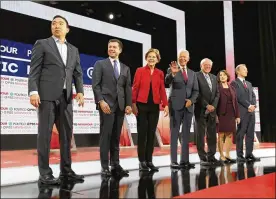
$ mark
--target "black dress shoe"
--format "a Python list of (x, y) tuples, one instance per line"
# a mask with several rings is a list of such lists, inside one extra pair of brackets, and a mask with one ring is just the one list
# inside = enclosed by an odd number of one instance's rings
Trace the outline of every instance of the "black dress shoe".
[(181, 162), (180, 164), (180, 168), (183, 169), (188, 169), (195, 168), (195, 164), (193, 164), (189, 162)]
[(57, 185), (61, 183), (60, 179), (56, 178), (52, 175), (43, 175), (42, 177), (42, 174), (39, 178), (39, 183), (40, 183), (48, 185)]
[(102, 168), (101, 173), (102, 176), (111, 176), (111, 172), (110, 172), (109, 168), (104, 168), (106, 169)]
[(142, 171), (148, 171), (149, 169), (146, 163), (147, 162), (140, 162), (139, 165), (139, 170)]
[(67, 179), (76, 180), (83, 180), (84, 178), (84, 176), (83, 175), (79, 175), (77, 174), (72, 170), (68, 172), (61, 172), (59, 177), (62, 179), (67, 178)]
[(226, 157), (225, 160), (222, 160), (221, 157), (219, 161), (225, 164), (230, 164), (230, 162)]
[(212, 164), (206, 159), (201, 159), (200, 161), (200, 165), (204, 166), (208, 166)]
[(260, 158), (255, 157), (252, 153), (250, 156), (246, 156), (246, 161), (251, 162), (261, 161), (260, 160)]
[(114, 165), (116, 166), (111, 166), (111, 173), (115, 175), (129, 176), (129, 173), (128, 175), (129, 171), (128, 170), (124, 170), (120, 165)]
[(154, 165), (152, 162), (147, 162), (146, 164), (148, 168), (149, 168), (154, 171), (159, 171), (159, 168), (155, 166)]
[(237, 161), (235, 159), (231, 159), (231, 158), (226, 157), (225, 156), (226, 160), (228, 160), (230, 164), (236, 163)]
[(239, 163), (243, 163), (247, 161), (246, 160), (243, 156), (238, 156), (237, 159), (238, 164)]
[(172, 162), (170, 166), (172, 169), (180, 169), (180, 167), (178, 163), (176, 162)]
[(212, 165), (217, 166), (221, 166), (224, 164), (222, 162), (218, 160), (214, 157), (212, 157), (207, 161), (210, 162)]

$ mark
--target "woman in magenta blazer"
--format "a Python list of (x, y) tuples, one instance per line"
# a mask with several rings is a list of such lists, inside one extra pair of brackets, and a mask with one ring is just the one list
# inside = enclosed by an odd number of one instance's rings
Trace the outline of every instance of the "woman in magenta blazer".
[[(240, 114), (236, 95), (235, 88), (233, 87), (228, 83), (230, 79), (230, 77), (227, 71), (223, 70), (219, 72), (217, 76), (219, 84), (219, 88), (220, 96), (217, 108), (218, 124), (218, 131), (219, 135), (218, 138), (218, 147), (220, 154), (220, 160), (225, 163), (234, 163), (235, 161), (236, 160), (230, 158), (230, 151), (232, 144), (232, 138), (233, 134), (236, 130), (236, 124), (240, 124)], [(223, 151), (224, 143), (224, 138), (225, 140), (225, 149), (226, 154), (224, 155)]]
[(137, 120), (138, 142), (138, 156), (140, 164), (139, 165), (139, 170), (146, 170), (150, 169), (153, 170), (158, 171), (158, 168), (153, 165), (152, 161), (152, 157), (154, 146), (154, 139), (159, 117), (159, 106), (161, 103), (164, 108), (165, 117), (168, 115), (168, 103), (165, 88), (164, 77), (164, 73), (160, 70), (156, 68), (156, 65), (161, 59), (159, 51), (156, 49), (150, 49), (145, 56), (146, 62), (147, 60), (147, 65), (143, 67), (139, 67), (136, 71), (134, 78), (132, 92), (133, 113), (136, 115)]

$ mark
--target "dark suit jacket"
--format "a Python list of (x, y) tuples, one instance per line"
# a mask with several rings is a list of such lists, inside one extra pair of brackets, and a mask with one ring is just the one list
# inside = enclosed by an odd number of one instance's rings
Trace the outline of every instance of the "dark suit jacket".
[[(220, 94), (219, 93), (218, 85), (216, 76), (210, 73), (209, 74), (212, 84), (212, 90), (211, 92), (207, 82), (207, 81), (204, 76), (202, 71), (196, 73), (198, 81), (199, 91), (199, 96), (195, 105), (195, 116), (198, 117), (202, 114), (204, 115), (206, 110), (206, 106), (208, 105), (212, 105), (213, 106), (216, 108), (218, 103)], [(212, 112), (209, 114), (214, 117), (216, 116), (216, 110)]]
[[(218, 116), (226, 114), (227, 102), (227, 95), (225, 93), (225, 89), (223, 89), (222, 84), (219, 84), (219, 88), (220, 96), (217, 108), (217, 114)], [(230, 92), (232, 99), (232, 103), (234, 110), (235, 114), (235, 118), (240, 118), (240, 114), (237, 100), (235, 88), (229, 84), (228, 84)]]
[(129, 67), (120, 62), (120, 77), (116, 80), (113, 67), (111, 62), (109, 58), (106, 59), (97, 61), (94, 66), (92, 77), (92, 86), (94, 94), (95, 99), (95, 103), (97, 103), (97, 105), (100, 100), (104, 100), (110, 107), (112, 111), (116, 111), (116, 105), (119, 105), (120, 110), (124, 111), (126, 106), (132, 106), (132, 97), (131, 78), (130, 71)]
[(58, 99), (61, 95), (63, 90), (65, 78), (66, 79), (67, 101), (71, 103), (72, 97), (72, 80), (74, 80), (75, 85), (77, 93), (83, 93), (83, 76), (82, 69), (80, 65), (80, 59), (78, 49), (69, 43), (67, 41), (67, 63), (65, 66), (64, 64), (53, 37), (50, 38), (39, 40), (35, 43), (32, 52), (28, 85), (29, 94), (32, 91), (38, 91), (41, 100), (50, 101), (54, 101)]
[(236, 78), (236, 80), (232, 81), (231, 84), (235, 88), (237, 96), (237, 100), (239, 105), (240, 114), (242, 118), (248, 111), (248, 107), (251, 105), (256, 105), (256, 97), (253, 91), (253, 88), (251, 83), (247, 81), (246, 80), (247, 88), (244, 88), (244, 86), (242, 82), (239, 78)]
[(183, 108), (186, 102), (185, 99), (189, 99), (192, 101), (193, 105), (188, 108), (189, 112), (193, 112), (194, 110), (194, 103), (196, 102), (199, 92), (198, 83), (196, 73), (188, 68), (187, 69), (188, 81), (189, 82), (185, 83), (183, 75), (181, 71), (181, 69), (173, 78), (170, 67), (169, 69), (168, 67), (166, 78), (165, 76), (165, 82), (166, 84), (170, 84), (170, 99), (172, 104), (172, 108), (175, 110), (179, 110)]

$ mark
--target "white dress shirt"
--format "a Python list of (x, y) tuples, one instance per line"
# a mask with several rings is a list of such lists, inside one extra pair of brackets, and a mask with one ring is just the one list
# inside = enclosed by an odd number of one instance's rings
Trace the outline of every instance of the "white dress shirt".
[[(119, 76), (120, 74), (120, 69), (121, 71), (120, 63), (119, 59), (116, 59), (117, 63), (118, 71)], [(114, 70), (114, 60), (116, 60), (110, 57), (109, 58), (113, 67)]]
[[(59, 39), (54, 36), (52, 36), (55, 41), (56, 44), (61, 57), (64, 64), (66, 67), (67, 59), (67, 42), (65, 39), (64, 43), (61, 43)], [(38, 91), (31, 91), (30, 94), (30, 96), (34, 94), (38, 94)], [(66, 80), (65, 78), (63, 89), (66, 89)]]
[[(247, 87), (247, 82), (246, 84), (245, 78), (239, 77), (237, 78), (244, 84), (245, 83)], [(253, 105), (249, 105), (249, 107), (247, 108), (249, 108)]]
[(181, 65), (180, 68), (183, 74), (184, 71), (184, 69), (188, 78), (187, 66), (182, 67)]

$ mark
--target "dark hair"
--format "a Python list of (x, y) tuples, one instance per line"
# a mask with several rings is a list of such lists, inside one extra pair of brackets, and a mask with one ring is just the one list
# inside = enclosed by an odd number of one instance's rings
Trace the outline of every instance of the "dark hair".
[(112, 42), (117, 42), (118, 43), (121, 50), (123, 49), (123, 45), (121, 41), (118, 39), (110, 39), (108, 42), (108, 44)]
[(67, 27), (69, 27), (69, 24), (66, 18), (60, 15), (57, 15), (53, 17), (52, 21), (57, 18), (59, 18), (63, 19), (66, 23)]
[(231, 81), (230, 80), (230, 75), (229, 74), (226, 70), (223, 70), (219, 71), (217, 75), (217, 79), (218, 83), (221, 83), (220, 78), (220, 73), (223, 72), (227, 77), (227, 82)]

